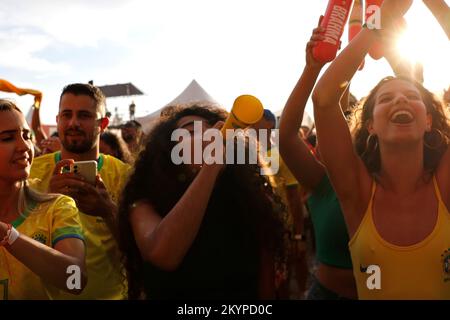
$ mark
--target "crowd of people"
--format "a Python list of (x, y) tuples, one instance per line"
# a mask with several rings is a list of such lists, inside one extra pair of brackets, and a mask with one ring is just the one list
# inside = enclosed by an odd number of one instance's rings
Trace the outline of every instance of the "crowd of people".
[[(243, 144), (248, 152), (252, 142), (264, 147), (256, 163), (192, 162), (177, 164), (173, 161), (173, 151), (178, 142), (172, 138), (176, 130), (187, 132), (180, 142), (200, 149), (202, 154), (211, 146), (195, 130), (220, 130), (230, 114), (220, 107), (191, 104), (166, 108), (150, 131), (145, 135), (139, 122), (131, 120), (116, 130), (110, 130), (104, 94), (92, 84), (72, 83), (63, 88), (59, 102), (56, 133), (48, 138), (40, 127), (39, 108), (34, 109), (32, 124), (28, 124), (20, 108), (10, 100), (0, 99), (0, 299), (306, 299), (313, 300), (366, 299), (450, 299), (450, 114), (450, 88), (439, 97), (423, 87), (423, 70), (405, 62), (393, 53), (393, 37), (403, 25), (398, 23), (411, 6), (411, 0), (385, 0), (380, 11), (381, 29), (363, 28), (319, 76), (326, 64), (315, 59), (312, 50), (324, 37), (320, 20), (306, 46), (306, 61), (303, 71), (286, 104), (280, 120), (266, 109), (260, 121), (247, 128), (256, 130), (257, 136), (235, 135), (234, 145)], [(351, 81), (373, 44), (381, 40), (394, 75), (383, 79), (359, 102), (351, 93)], [(449, 36), (450, 10), (443, 1), (424, 1)], [(315, 129), (300, 127), (310, 95), (314, 105)], [(80, 162), (96, 163), (94, 182), (74, 169)], [(266, 165), (263, 155), (279, 159), (278, 171), (260, 173)], [(279, 141), (273, 138), (279, 129)]]

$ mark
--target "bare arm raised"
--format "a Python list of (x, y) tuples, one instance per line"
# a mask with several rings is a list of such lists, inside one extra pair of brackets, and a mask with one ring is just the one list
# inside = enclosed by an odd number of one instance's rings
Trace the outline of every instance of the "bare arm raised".
[(428, 8), (432, 13), (443, 29), (449, 39), (450, 39), (450, 7), (446, 4), (444, 0), (423, 0), (423, 1)]
[(303, 118), (306, 104), (312, 90), (320, 72), (324, 64), (315, 61), (312, 55), (312, 50), (316, 43), (325, 37), (320, 33), (324, 31), (319, 22), (319, 26), (313, 30), (313, 34), (306, 47), (306, 64), (302, 74), (290, 96), (283, 111), (280, 123), (280, 152), (285, 162), (298, 181), (305, 187), (309, 189), (314, 189), (318, 184), (325, 173), (323, 166), (311, 153), (305, 143), (298, 135), (299, 128)]
[(163, 270), (172, 271), (176, 269), (182, 261), (193, 242), (198, 232), (206, 210), (208, 202), (215, 184), (216, 179), (221, 169), (215, 165), (204, 165), (184, 194), (170, 212), (163, 219), (150, 203), (144, 202), (137, 203), (135, 207), (131, 209), (130, 216), (130, 221), (136, 241), (138, 247), (144, 260), (149, 261)]
[[(373, 43), (382, 33), (378, 30), (371, 30), (364, 28), (339, 55), (329, 67), (316, 86), (313, 95), (314, 111), (321, 156), (329, 174), (334, 188), (340, 200), (351, 237), (359, 225), (369, 200), (372, 179), (360, 158), (355, 153), (350, 132), (339, 105), (341, 97)], [(386, 0), (381, 8), (381, 21), (383, 29), (383, 33), (391, 30), (393, 22), (402, 17), (411, 4), (411, 0)]]
[[(196, 237), (206, 211), (208, 203), (216, 182), (217, 178), (224, 167), (224, 164), (204, 164), (188, 188), (172, 209), (163, 217), (156, 211), (152, 204), (145, 201), (139, 202), (131, 209), (129, 217), (136, 243), (143, 259), (166, 271), (171, 271), (176, 270), (184, 258)], [(220, 121), (213, 128), (220, 128), (224, 123)]]

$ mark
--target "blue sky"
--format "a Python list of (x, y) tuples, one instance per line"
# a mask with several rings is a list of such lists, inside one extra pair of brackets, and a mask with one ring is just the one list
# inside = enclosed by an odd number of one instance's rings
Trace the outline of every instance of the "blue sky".
[[(38, 0), (2, 0), (0, 11), (0, 77), (19, 85), (43, 91), (42, 117), (43, 123), (54, 123), (60, 91), (68, 83), (93, 81), (98, 85), (132, 82), (147, 95), (135, 98), (138, 116), (147, 114), (160, 108), (177, 96), (194, 78), (210, 94), (228, 110), (236, 97), (242, 94), (256, 95), (268, 109), (276, 111), (283, 107), (304, 66), (304, 48), (320, 14), (324, 13), (328, 0), (282, 0), (278, 1), (256, 0), (194, 0), (136, 1), (102, 0)], [(423, 61), (425, 69), (425, 86), (439, 93), (450, 84), (448, 59), (450, 52), (449, 42), (437, 23), (420, 0), (416, 0), (407, 16), (412, 35), (403, 47), (404, 57), (413, 56)], [(381, 77), (392, 74), (385, 60), (374, 61), (367, 57), (365, 69), (355, 76), (351, 90), (359, 97), (365, 95)], [(116, 107), (125, 115), (131, 99), (108, 99), (108, 106), (112, 111)], [(26, 96), (14, 97), (26, 113), (33, 99)], [(0, 92), (1, 97), (13, 97)], [(345, 32), (343, 40), (345, 46), (347, 36)]]

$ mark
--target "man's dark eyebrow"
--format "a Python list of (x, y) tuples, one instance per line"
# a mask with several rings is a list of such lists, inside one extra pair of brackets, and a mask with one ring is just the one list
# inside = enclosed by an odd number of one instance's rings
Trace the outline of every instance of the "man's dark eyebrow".
[(92, 111), (84, 110), (79, 110), (79, 111), (75, 113), (80, 114), (87, 114), (92, 115), (95, 113), (90, 112)]
[(70, 107), (62, 107), (61, 109), (60, 107), (60, 112), (76, 112), (74, 113), (87, 112), (92, 113), (92, 111), (87, 109), (75, 110), (70, 109)]
[(60, 112), (60, 114), (71, 113), (80, 114), (84, 115), (85, 114), (94, 115), (96, 114), (89, 110), (82, 110), (74, 111), (70, 109), (61, 109)]

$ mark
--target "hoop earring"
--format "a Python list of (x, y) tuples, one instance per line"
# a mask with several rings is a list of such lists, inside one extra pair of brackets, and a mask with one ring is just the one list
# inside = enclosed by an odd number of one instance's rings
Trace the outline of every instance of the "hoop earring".
[[(432, 128), (431, 131), (425, 133), (424, 138), (424, 146), (430, 149), (436, 150), (437, 149), (438, 149), (444, 144), (446, 139), (445, 138), (444, 134), (440, 130), (436, 128)], [(440, 142), (435, 146), (433, 146), (427, 143), (425, 137), (427, 137), (426, 135), (430, 136), (432, 134), (433, 130), (438, 133)]]
[[(378, 147), (378, 143), (377, 136), (374, 134), (369, 134), (369, 136), (367, 137), (365, 150), (364, 151), (362, 155), (363, 155), (370, 151), (375, 151)], [(370, 146), (371, 142), (374, 138), (375, 139), (375, 143), (373, 147), (371, 149)], [(372, 149), (374, 150), (371, 150)]]

